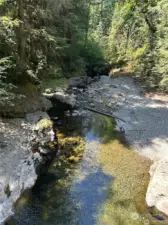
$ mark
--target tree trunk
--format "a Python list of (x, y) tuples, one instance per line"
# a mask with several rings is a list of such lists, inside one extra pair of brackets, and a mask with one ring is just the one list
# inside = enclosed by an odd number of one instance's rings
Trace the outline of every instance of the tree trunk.
[(86, 25), (85, 38), (85, 43), (84, 47), (88, 46), (87, 45), (88, 39), (89, 25), (90, 15), (90, 10), (91, 0), (89, 0), (88, 3), (88, 7), (87, 18)]
[(25, 70), (26, 60), (26, 56), (25, 52), (26, 42), (25, 25), (25, 21), (24, 14), (25, 5), (23, 1), (24, 0), (19, 0), (17, 1), (18, 5), (18, 12), (19, 26), (17, 30), (18, 47), (18, 52), (19, 56), (18, 63), (19, 68), (21, 71), (19, 72), (23, 72)]

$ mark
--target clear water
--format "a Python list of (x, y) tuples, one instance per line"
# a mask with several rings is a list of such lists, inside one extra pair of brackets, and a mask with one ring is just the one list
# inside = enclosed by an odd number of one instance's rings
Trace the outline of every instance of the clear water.
[(131, 151), (125, 143), (123, 135), (114, 131), (115, 125), (114, 121), (106, 117), (93, 114), (89, 114), (86, 116), (69, 117), (65, 125), (63, 130), (66, 135), (73, 136), (82, 136), (86, 141), (86, 147), (82, 160), (76, 164), (68, 165), (63, 163), (59, 166), (59, 157), (53, 161), (51, 165), (41, 175), (33, 189), (28, 192), (25, 192), (16, 205), (15, 214), (9, 224), (22, 225), (92, 225), (96, 224), (109, 225), (133, 225), (166, 224), (165, 218), (161, 217), (154, 218), (153, 215), (147, 208), (144, 201), (147, 184), (149, 180), (148, 171), (150, 164), (148, 160), (142, 158)]

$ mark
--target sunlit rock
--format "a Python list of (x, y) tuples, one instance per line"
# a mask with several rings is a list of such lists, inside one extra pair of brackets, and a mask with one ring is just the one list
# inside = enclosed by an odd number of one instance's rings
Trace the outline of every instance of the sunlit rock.
[(64, 89), (59, 89), (61, 90), (57, 90), (51, 93), (48, 92), (48, 91), (43, 94), (44, 96), (45, 97), (53, 102), (54, 105), (54, 101), (60, 103), (64, 104), (70, 107), (74, 108), (76, 104), (76, 96), (74, 94), (70, 94), (65, 91)]
[(160, 211), (168, 215), (168, 158), (164, 158), (164, 159), (158, 161), (154, 163), (151, 167), (150, 171), (151, 179), (148, 188), (146, 196), (146, 201), (149, 207), (153, 207), (154, 206)]
[[(14, 215), (13, 206), (25, 189), (31, 188), (34, 184), (37, 178), (37, 174), (36, 169), (39, 164), (43, 161), (42, 155), (47, 154), (52, 152), (56, 152), (57, 148), (57, 144), (55, 135), (53, 131), (52, 123), (47, 114), (43, 112), (39, 111), (32, 114), (27, 114), (26, 119), (0, 119), (0, 158), (1, 156), (0, 165), (0, 224), (1, 224), (12, 215)], [(50, 149), (50, 151), (46, 151), (46, 149)]]

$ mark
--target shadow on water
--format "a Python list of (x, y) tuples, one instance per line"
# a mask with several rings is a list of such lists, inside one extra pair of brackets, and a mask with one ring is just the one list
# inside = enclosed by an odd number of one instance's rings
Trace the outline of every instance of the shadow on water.
[[(138, 212), (143, 213), (148, 213), (144, 202), (146, 189), (149, 176), (147, 175), (150, 163), (139, 156), (128, 148), (124, 138), (123, 134), (115, 131), (115, 122), (109, 118), (92, 113), (82, 116), (60, 116), (57, 122), (56, 128), (66, 135), (71, 137), (78, 136), (84, 137), (86, 144), (85, 151), (82, 160), (74, 164), (69, 164), (57, 157), (48, 168), (46, 168), (37, 181), (35, 186), (31, 189), (27, 195), (23, 194), (17, 204), (14, 217), (9, 224), (20, 225), (90, 225), (98, 224), (107, 225), (140, 225), (161, 224), (159, 223), (150, 223), (146, 224), (135, 218), (131, 218), (131, 215), (136, 216)], [(136, 204), (137, 195), (138, 199), (139, 205)]]

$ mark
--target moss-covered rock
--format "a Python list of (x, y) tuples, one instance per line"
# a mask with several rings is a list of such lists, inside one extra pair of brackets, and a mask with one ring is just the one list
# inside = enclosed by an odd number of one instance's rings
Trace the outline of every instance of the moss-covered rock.
[(40, 152), (43, 155), (48, 155), (52, 154), (56, 152), (58, 148), (58, 144), (56, 135), (53, 129), (53, 122), (48, 118), (44, 118), (40, 120), (39, 120), (35, 126), (34, 125), (34, 130), (37, 135), (37, 139), (35, 139), (34, 151)]
[(49, 128), (52, 128), (53, 124), (54, 123), (50, 120), (46, 118), (41, 119), (36, 125), (35, 128), (36, 131), (43, 131)]
[(56, 136), (58, 137), (58, 141), (60, 150), (60, 154), (63, 160), (67, 159), (66, 160), (71, 163), (75, 163), (79, 161), (83, 157), (83, 153), (85, 148), (85, 142), (82, 138), (78, 136), (79, 137), (64, 137), (64, 135), (60, 133)]

